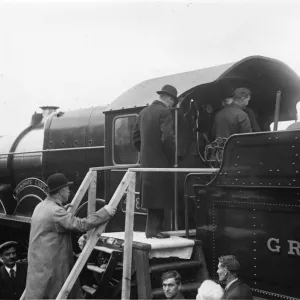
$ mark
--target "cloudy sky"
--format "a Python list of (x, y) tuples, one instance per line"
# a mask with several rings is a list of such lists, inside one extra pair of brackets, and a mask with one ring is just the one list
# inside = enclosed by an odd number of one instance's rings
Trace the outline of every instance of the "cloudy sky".
[(65, 110), (108, 104), (122, 93), (136, 84), (147, 79), (236, 61), (250, 55), (262, 55), (278, 59), (284, 62), (300, 74), (300, 1), (270, 1), (264, 0), (238, 1), (170, 1), (166, 0), (158, 1), (86, 1), (8, 1), (0, 0), (0, 105), (1, 110), (0, 127), (0, 134), (15, 134), (28, 125), (34, 111), (40, 112), (39, 105), (56, 105)]

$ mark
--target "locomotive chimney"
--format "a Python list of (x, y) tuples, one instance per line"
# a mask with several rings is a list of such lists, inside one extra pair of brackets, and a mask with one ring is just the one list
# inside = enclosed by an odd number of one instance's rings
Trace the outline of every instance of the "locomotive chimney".
[(42, 106), (40, 107), (42, 111), (43, 120), (42, 118), (42, 123), (44, 123), (45, 119), (52, 113), (56, 111), (59, 107), (55, 106)]

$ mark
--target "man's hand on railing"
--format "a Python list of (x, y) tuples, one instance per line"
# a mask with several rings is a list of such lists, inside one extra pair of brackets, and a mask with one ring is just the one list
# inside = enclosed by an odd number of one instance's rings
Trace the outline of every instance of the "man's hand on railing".
[(69, 210), (67, 209), (72, 208), (73, 204), (70, 203), (64, 206), (65, 210)]
[(110, 215), (110, 216), (114, 216), (115, 212), (116, 214), (117, 208), (116, 207), (114, 208), (109, 205), (105, 205), (104, 207)]
[(78, 240), (78, 244), (80, 249), (83, 250), (84, 247), (87, 241), (87, 234), (85, 234), (81, 236)]

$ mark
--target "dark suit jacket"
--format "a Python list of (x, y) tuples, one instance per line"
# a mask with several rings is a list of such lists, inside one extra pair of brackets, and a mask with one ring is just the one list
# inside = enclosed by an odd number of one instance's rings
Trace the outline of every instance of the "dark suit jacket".
[(244, 112), (237, 104), (233, 103), (228, 106), (224, 108), (216, 114), (213, 127), (212, 134), (214, 138), (222, 137), (223, 138), (229, 138), (231, 135), (239, 133), (247, 133), (252, 132), (252, 130), (249, 118), (246, 112)]
[[(183, 295), (179, 292), (178, 292), (174, 298), (171, 299), (183, 299), (181, 300), (185, 299)], [(168, 299), (166, 298), (165, 298), (163, 299)]]
[[(173, 167), (173, 162), (175, 150), (175, 145), (173, 123), (173, 118), (169, 109), (160, 101), (154, 101), (151, 105), (143, 109), (139, 115), (133, 133), (133, 141), (134, 145), (140, 153), (140, 161), (141, 167), (158, 168), (168, 168)], [(174, 174), (168, 173), (143, 172), (141, 178), (141, 195), (143, 207), (150, 209), (164, 209), (173, 208), (174, 196), (173, 192)]]
[(27, 264), (19, 262), (18, 261), (17, 266), (16, 276), (15, 280), (12, 280), (7, 272), (4, 265), (3, 264), (0, 268), (0, 299), (7, 299), (18, 300), (21, 296), (25, 288), (26, 282), (27, 268)]
[(179, 292), (177, 294), (173, 299), (185, 299), (183, 295)]
[(223, 299), (227, 299), (229, 300), (233, 299), (244, 300), (251, 300), (253, 299), (252, 292), (248, 285), (247, 285), (243, 283), (239, 280), (236, 281), (230, 285), (230, 287), (224, 292)]

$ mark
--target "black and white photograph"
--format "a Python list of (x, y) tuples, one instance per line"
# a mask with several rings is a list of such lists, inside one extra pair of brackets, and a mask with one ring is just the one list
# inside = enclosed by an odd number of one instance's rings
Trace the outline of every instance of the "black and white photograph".
[(300, 300), (300, 287), (297, 275), (300, 269), (300, 3), (295, 0), (0, 0), (0, 300), (59, 299), (123, 299), (266, 300)]

